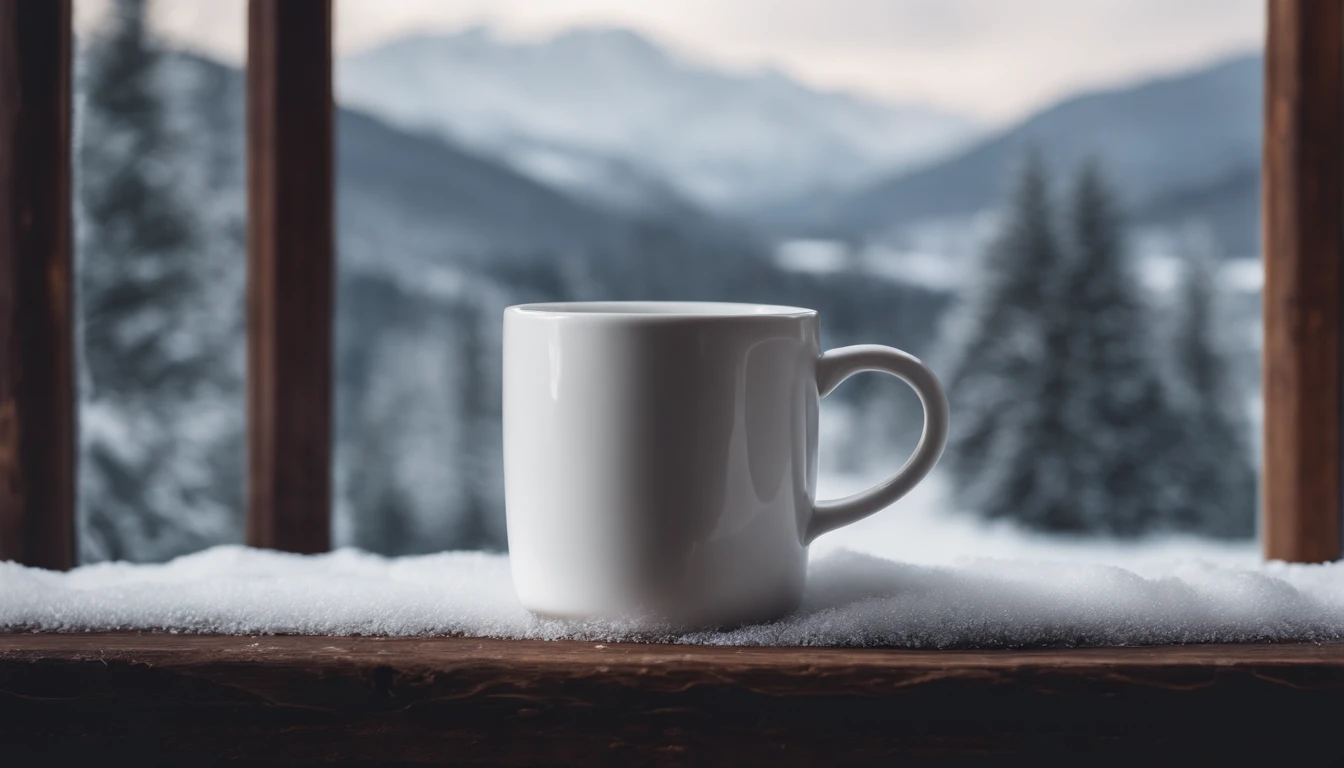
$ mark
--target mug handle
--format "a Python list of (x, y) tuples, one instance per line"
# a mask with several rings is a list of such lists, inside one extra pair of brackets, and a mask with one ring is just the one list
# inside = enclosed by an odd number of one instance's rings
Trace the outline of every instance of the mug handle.
[(897, 472), (878, 485), (842, 499), (815, 502), (814, 512), (806, 530), (805, 544), (809, 544), (820, 535), (864, 518), (894, 503), (920, 482), (937, 463), (946, 445), (949, 427), (949, 408), (946, 394), (934, 373), (916, 357), (895, 348), (878, 345), (855, 345), (827, 351), (819, 359), (816, 366), (816, 378), (819, 395), (825, 397), (847, 378), (859, 372), (876, 371), (895, 375), (915, 390), (923, 406), (924, 422), (921, 437), (912, 455)]

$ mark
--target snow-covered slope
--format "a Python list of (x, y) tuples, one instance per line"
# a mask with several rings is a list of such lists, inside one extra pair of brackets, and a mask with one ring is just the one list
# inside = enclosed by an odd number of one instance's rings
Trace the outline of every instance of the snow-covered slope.
[(845, 94), (814, 91), (779, 73), (731, 74), (689, 61), (626, 29), (576, 29), (539, 42), (513, 42), (499, 39), (488, 28), (476, 27), (451, 35), (409, 37), (339, 61), (336, 88), (343, 103), (366, 110), (403, 127), (438, 130), (467, 145), (497, 153), (514, 166), (552, 183), (610, 202), (660, 202), (660, 179), (697, 204), (723, 210), (742, 209), (816, 190), (837, 189), (919, 161), (926, 161), (969, 141), (977, 128), (968, 118), (920, 106), (883, 104)]

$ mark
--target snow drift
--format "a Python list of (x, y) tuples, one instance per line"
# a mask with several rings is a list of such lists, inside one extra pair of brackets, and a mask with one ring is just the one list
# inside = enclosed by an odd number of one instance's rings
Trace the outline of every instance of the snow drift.
[(0, 563), (0, 629), (56, 631), (157, 630), (242, 634), (293, 633), (344, 635), (461, 635), (506, 638), (646, 640), (725, 645), (889, 646), (916, 648), (984, 648), (1226, 642), (1311, 641), (1344, 638), (1344, 565), (1235, 565), (1169, 560), (1124, 568), (1103, 564), (976, 559), (949, 565), (913, 565), (841, 549), (814, 558), (803, 603), (795, 615), (774, 623), (698, 633), (635, 633), (620, 624), (543, 621), (520, 608), (511, 589), (507, 556), (464, 551), (389, 559), (349, 549), (311, 557), (222, 545), (160, 565), (101, 563), (59, 573)]

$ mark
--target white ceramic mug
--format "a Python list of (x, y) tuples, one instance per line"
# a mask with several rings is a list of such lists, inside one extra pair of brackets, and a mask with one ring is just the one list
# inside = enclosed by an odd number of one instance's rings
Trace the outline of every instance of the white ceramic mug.
[[(934, 467), (945, 445), (949, 421), (946, 396), (933, 373), (915, 357), (889, 346), (861, 345), (820, 352), (818, 313), (793, 307), (725, 303), (601, 302), (510, 306), (504, 313), (503, 410), (507, 526), (514, 584), (522, 604), (537, 615), (682, 626), (733, 625), (777, 618), (797, 608), (804, 585), (809, 543), (823, 533), (866, 517), (900, 499)], [(915, 389), (925, 408), (923, 433), (914, 454), (899, 471), (874, 488), (837, 501), (815, 501), (819, 400), (850, 375), (869, 370), (894, 374)]]

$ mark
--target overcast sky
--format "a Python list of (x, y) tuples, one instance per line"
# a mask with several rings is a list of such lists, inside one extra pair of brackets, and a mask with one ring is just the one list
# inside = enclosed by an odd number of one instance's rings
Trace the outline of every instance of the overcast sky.
[[(997, 122), (1010, 120), (1081, 88), (1123, 83), (1261, 46), (1264, 32), (1264, 0), (675, 0), (337, 0), (336, 42), (339, 53), (372, 46), (404, 34), (488, 22), (507, 37), (534, 38), (579, 25), (626, 26), (693, 58), (736, 70), (774, 66), (810, 84), (896, 100), (921, 100)], [(243, 59), (245, 0), (159, 0), (155, 21), (161, 32), (175, 41), (238, 64)], [(85, 30), (97, 17), (106, 0), (76, 0), (76, 26)]]

